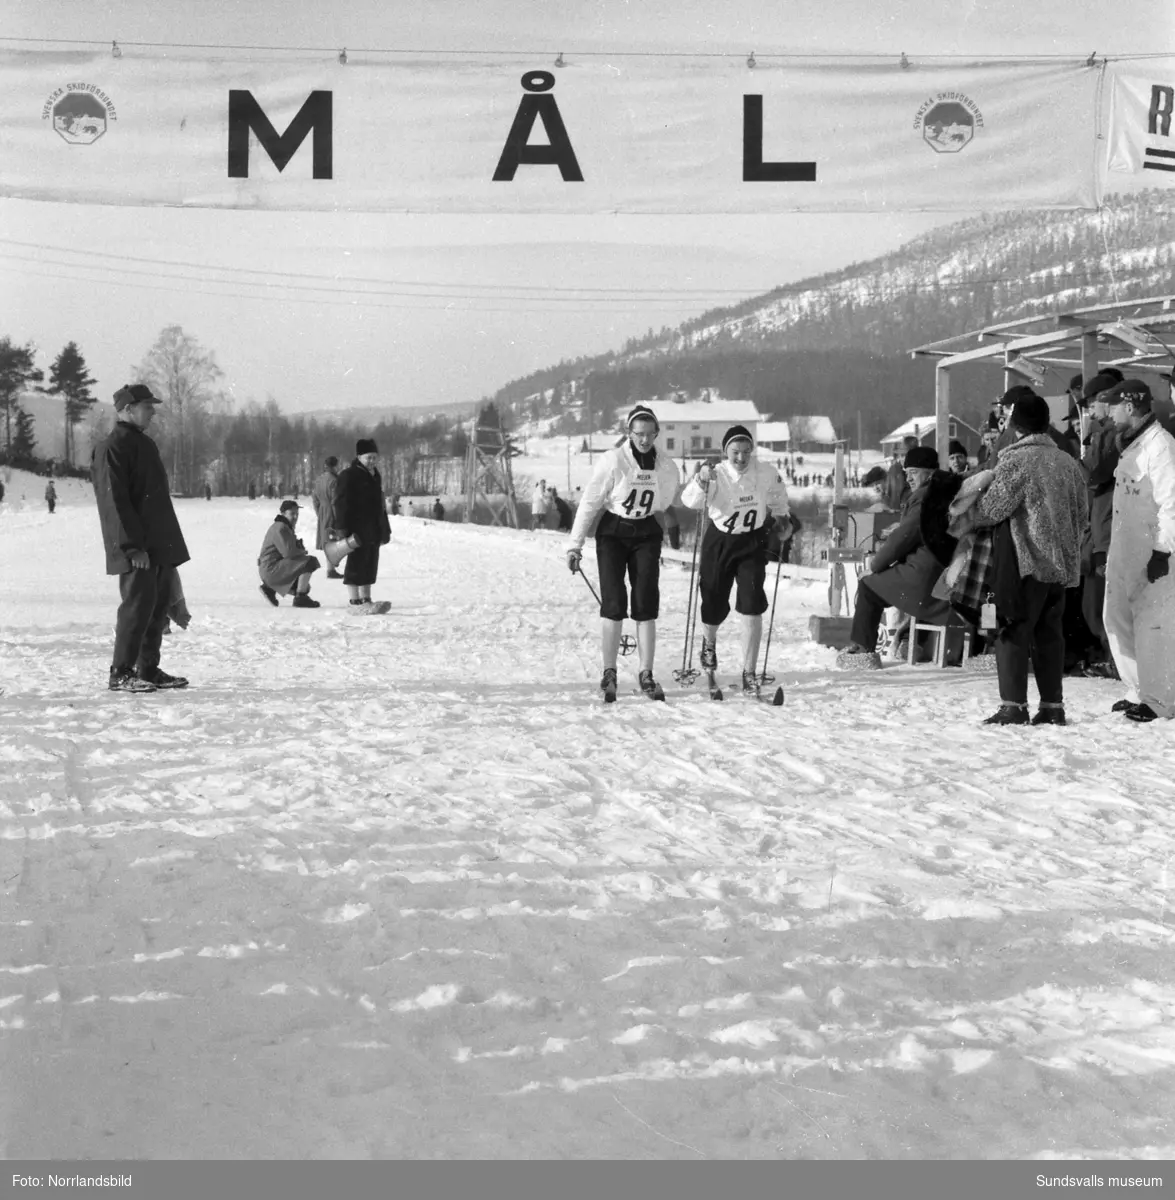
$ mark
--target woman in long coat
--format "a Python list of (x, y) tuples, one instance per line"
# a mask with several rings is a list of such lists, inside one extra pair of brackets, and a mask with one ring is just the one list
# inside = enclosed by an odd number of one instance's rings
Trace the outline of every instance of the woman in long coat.
[(380, 547), (390, 541), (390, 526), (384, 503), (381, 477), (376, 465), (378, 453), (374, 439), (358, 439), (355, 457), (350, 466), (339, 474), (335, 506), (336, 528), (340, 538), (355, 538), (359, 544), (347, 555), (343, 580), (348, 589), (351, 605), (358, 615), (387, 611), (388, 602), (372, 603), (371, 587), (377, 579)]

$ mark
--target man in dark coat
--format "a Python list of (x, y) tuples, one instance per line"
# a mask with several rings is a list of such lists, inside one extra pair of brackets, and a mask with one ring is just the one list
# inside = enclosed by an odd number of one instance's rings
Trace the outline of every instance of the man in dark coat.
[(870, 573), (861, 578), (856, 597), (850, 643), (838, 656), (838, 665), (853, 669), (871, 669), (881, 666), (875, 645), (885, 608), (893, 606), (921, 621), (962, 626), (965, 622), (954, 614), (948, 602), (932, 597), (933, 587), (954, 553), (957, 540), (948, 534), (949, 505), (961, 486), (961, 476), (939, 470), (937, 450), (917, 445), (906, 453), (904, 468), (911, 491), (903, 516), (873, 556)]
[(160, 688), (183, 688), (189, 681), (159, 670), (161, 643), (171, 595), (171, 572), (190, 558), (172, 503), (166, 471), (157, 447), (147, 433), (159, 401), (143, 383), (121, 387), (113, 396), (117, 417), (113, 431), (94, 448), (91, 469), (105, 550), (107, 574), (119, 576), (121, 602), (117, 616), (114, 651), (108, 684), (111, 690), (150, 692)]
[[(317, 518), (316, 541), (316, 548), (323, 550), (329, 542), (336, 540), (336, 515), (338, 464), (338, 458), (332, 455), (325, 459), (323, 472), (315, 479), (312, 489), (312, 501)], [(328, 566), (327, 579), (342, 579), (339, 572), (332, 566)]]
[(293, 594), (293, 607), (308, 608), (321, 607), (309, 594), (311, 574), (322, 565), (316, 556), (307, 553), (304, 543), (296, 535), (295, 530), (301, 507), (294, 499), (282, 501), (278, 514), (265, 536), (258, 558), (261, 593), (271, 605), (278, 606), (278, 594)]
[(356, 615), (366, 615), (388, 610), (384, 606), (374, 604), (371, 599), (371, 586), (377, 580), (380, 547), (390, 541), (390, 526), (383, 499), (381, 476), (376, 466), (378, 453), (374, 439), (358, 439), (355, 460), (338, 476), (335, 506), (336, 530), (340, 538), (355, 538), (359, 544), (347, 554), (344, 578), (349, 593), (350, 603)]

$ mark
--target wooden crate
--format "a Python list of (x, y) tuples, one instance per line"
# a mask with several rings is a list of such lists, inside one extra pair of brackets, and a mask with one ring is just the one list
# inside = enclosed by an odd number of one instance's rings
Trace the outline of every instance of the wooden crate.
[(819, 644), (837, 649), (843, 649), (851, 640), (851, 618), (813, 615), (809, 620), (809, 634), (811, 639)]

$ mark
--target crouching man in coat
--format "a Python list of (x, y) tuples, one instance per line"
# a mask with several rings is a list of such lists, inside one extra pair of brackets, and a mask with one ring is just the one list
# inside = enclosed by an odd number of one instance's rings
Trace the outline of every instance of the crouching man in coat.
[(293, 499), (281, 502), (279, 512), (265, 536), (258, 559), (261, 593), (270, 604), (278, 606), (278, 594), (293, 594), (293, 607), (316, 608), (321, 605), (309, 596), (311, 574), (322, 566), (317, 557), (308, 553), (302, 540), (296, 537), (295, 529), (301, 507)]
[(860, 579), (855, 603), (850, 644), (837, 655), (837, 665), (847, 669), (876, 669), (881, 666), (876, 646), (881, 619), (887, 606), (893, 606), (921, 621), (961, 627), (966, 623), (954, 613), (949, 603), (931, 595), (941, 573), (950, 562), (958, 541), (947, 532), (950, 504), (961, 485), (961, 476), (939, 470), (938, 452), (931, 447), (915, 446), (904, 457), (904, 472), (911, 491), (902, 517), (873, 556), (871, 571)]

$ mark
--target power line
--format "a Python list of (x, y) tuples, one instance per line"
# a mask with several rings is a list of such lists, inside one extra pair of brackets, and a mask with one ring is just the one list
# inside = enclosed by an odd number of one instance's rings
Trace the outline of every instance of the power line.
[[(358, 54), (386, 55), (391, 57), (452, 56), (501, 58), (531, 58), (560, 56), (564, 59), (617, 58), (679, 59), (746, 59), (743, 51), (674, 51), (511, 49), (507, 50), (418, 48), (347, 47), (347, 56)], [(118, 41), (119, 48), (163, 49), (338, 54), (340, 46), (300, 46), (140, 41)], [(920, 54), (906, 51), (907, 59), (923, 62), (965, 60), (1021, 62), (1072, 60), (1088, 61), (1092, 57), (1085, 52), (1020, 54), (984, 54), (957, 52)], [(893, 52), (852, 52), (783, 51), (755, 53), (756, 65), (771, 61), (862, 59), (898, 62), (899, 55)], [(0, 36), (0, 42), (108, 47), (114, 43), (105, 40)], [(1175, 51), (1148, 51), (1098, 56), (1103, 61), (1130, 61), (1171, 57)]]
[[(36, 277), (79, 283), (100, 284), (107, 287), (125, 287), (174, 293), (181, 290), (184, 295), (202, 295), (251, 301), (269, 300), (276, 303), (299, 303), (330, 307), (386, 309), (400, 311), (503, 313), (513, 314), (550, 311), (543, 300), (520, 298), (512, 307), (497, 307), (481, 303), (483, 297), (437, 297), (447, 300), (448, 304), (382, 303), (369, 297), (371, 293), (360, 293), (350, 300), (294, 295), (267, 296), (240, 292), (216, 291), (190, 286), (187, 280), (169, 276), (177, 286), (147, 283), (124, 278), (125, 272), (120, 272), (112, 279), (39, 270)], [(602, 310), (598, 307), (567, 307), (558, 310), (563, 313), (637, 312), (642, 310), (632, 302), (611, 302), (608, 309)], [(53, 264), (73, 267), (77, 270), (103, 270), (100, 266), (91, 267), (87, 264)], [(0, 262), (0, 271), (17, 272), (23, 269)], [(543, 306), (539, 308), (519, 307), (528, 303)], [(270, 285), (286, 289), (292, 285)], [(676, 306), (667, 303), (665, 307), (670, 309)]]
[[(390, 279), (376, 276), (350, 276), (344, 277), (256, 268), (234, 267), (180, 260), (170, 260), (57, 246), (0, 238), (0, 244), (57, 253), (168, 267), (181, 267), (235, 274), (265, 275), (270, 277), (327, 282), (373, 284), (408, 287), (458, 288), (492, 292), (498, 296), (503, 290), (502, 283), (484, 284), (465, 282), (455, 284), (431, 280)], [(746, 289), (724, 288), (686, 289), (652, 288), (607, 288), (603, 287), (536, 285), (517, 285), (530, 293), (569, 293), (578, 296), (585, 293), (606, 296), (634, 297), (647, 292), (654, 297), (679, 297), (690, 299), (713, 295), (746, 296)]]

